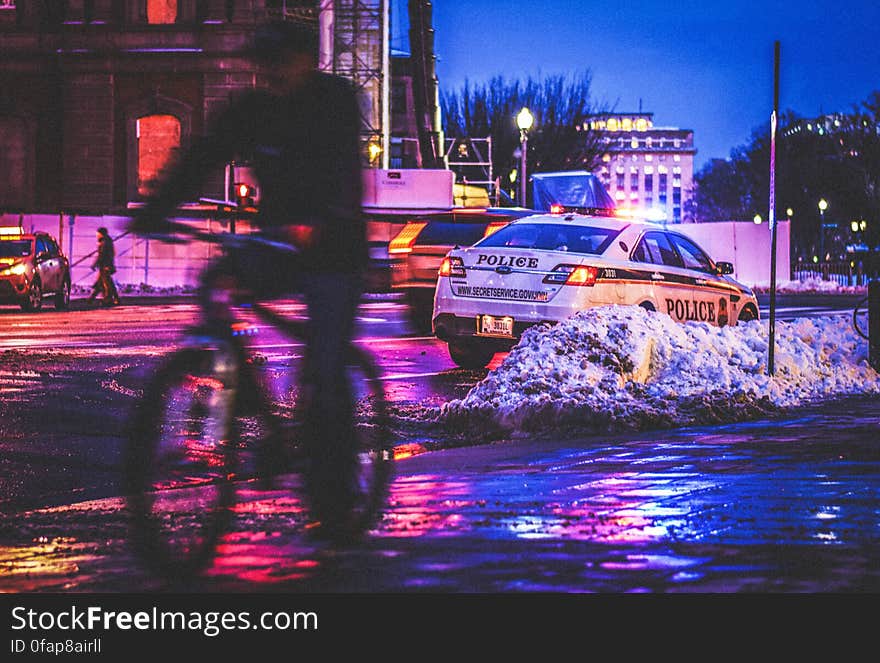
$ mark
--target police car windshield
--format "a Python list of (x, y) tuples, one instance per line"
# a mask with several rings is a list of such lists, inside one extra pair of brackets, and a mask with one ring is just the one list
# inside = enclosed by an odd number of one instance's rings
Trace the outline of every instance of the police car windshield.
[(15, 240), (13, 241), (0, 241), (0, 258), (12, 258), (25, 257), (31, 254), (31, 240)]
[(574, 225), (533, 223), (515, 223), (502, 228), (477, 244), (482, 247), (502, 247), (559, 251), (598, 255), (604, 252), (620, 231), (613, 229)]

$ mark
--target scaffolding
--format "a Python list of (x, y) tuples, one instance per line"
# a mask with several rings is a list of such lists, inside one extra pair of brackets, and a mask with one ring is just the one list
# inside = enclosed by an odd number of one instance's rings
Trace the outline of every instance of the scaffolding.
[(492, 163), (492, 137), (476, 138), (464, 137), (460, 138), (447, 138), (445, 142), (444, 160), (448, 168), (456, 174), (456, 183), (481, 187), (485, 187), (488, 197), (498, 205), (498, 187), (494, 175)]
[(385, 169), (389, 168), (390, 144), (390, 89), (389, 0), (320, 0), (317, 8), (321, 47), (319, 65), (321, 69), (344, 77), (352, 81), (358, 94), (362, 121), (361, 140), (364, 165)]

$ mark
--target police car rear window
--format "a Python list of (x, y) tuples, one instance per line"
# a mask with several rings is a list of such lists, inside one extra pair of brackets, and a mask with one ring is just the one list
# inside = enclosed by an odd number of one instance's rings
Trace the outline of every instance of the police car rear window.
[(473, 244), (483, 237), (486, 227), (486, 222), (476, 223), (462, 223), (430, 221), (416, 239), (416, 245), (469, 246)]
[(503, 247), (560, 251), (599, 255), (605, 251), (620, 231), (612, 229), (573, 225), (517, 223), (505, 227), (491, 235), (479, 244), (483, 247)]
[(15, 240), (13, 241), (0, 241), (0, 258), (10, 258), (25, 257), (31, 254), (31, 240)]

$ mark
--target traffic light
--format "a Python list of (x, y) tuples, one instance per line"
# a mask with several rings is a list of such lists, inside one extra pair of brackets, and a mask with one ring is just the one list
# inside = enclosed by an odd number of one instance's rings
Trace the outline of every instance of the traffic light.
[(246, 183), (236, 183), (234, 186), (235, 196), (239, 207), (249, 207), (254, 205), (254, 200), (256, 193), (256, 191), (254, 187)]

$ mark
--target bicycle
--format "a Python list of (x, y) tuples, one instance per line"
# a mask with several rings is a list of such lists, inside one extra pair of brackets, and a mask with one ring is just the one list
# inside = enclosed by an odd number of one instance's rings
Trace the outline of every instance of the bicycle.
[(855, 330), (862, 338), (869, 340), (868, 323), (868, 296), (864, 296), (856, 305), (853, 310), (852, 319), (852, 323)]
[[(124, 461), (124, 477), (134, 550), (147, 566), (169, 578), (183, 578), (200, 573), (213, 560), (219, 540), (230, 527), (237, 483), (247, 479), (270, 481), (287, 470), (307, 478), (318, 449), (309, 443), (304, 422), (309, 406), (309, 380), (300, 360), (292, 385), (290, 413), (283, 417), (272, 411), (273, 400), (258, 379), (257, 370), (246, 354), (250, 327), (235, 317), (245, 306), (292, 340), (305, 339), (305, 322), (290, 319), (256, 301), (252, 293), (239, 293), (240, 280), (228, 266), (231, 258), (244, 249), (258, 245), (292, 253), (295, 248), (253, 235), (209, 234), (175, 223), (168, 227), (193, 239), (219, 243), (224, 254), (203, 272), (199, 289), (200, 321), (185, 332), (182, 346), (165, 359), (147, 385), (133, 413)], [(379, 519), (391, 478), (393, 457), (387, 403), (378, 368), (370, 354), (351, 342), (347, 359), (352, 395), (356, 402), (357, 458), (355, 465), (357, 500), (348, 524), (351, 534), (363, 534)], [(246, 438), (256, 440), (256, 456), (249, 474), (245, 461)], [(166, 233), (158, 238), (178, 242)], [(312, 491), (306, 479), (303, 492)], [(306, 493), (306, 503), (315, 497)]]

